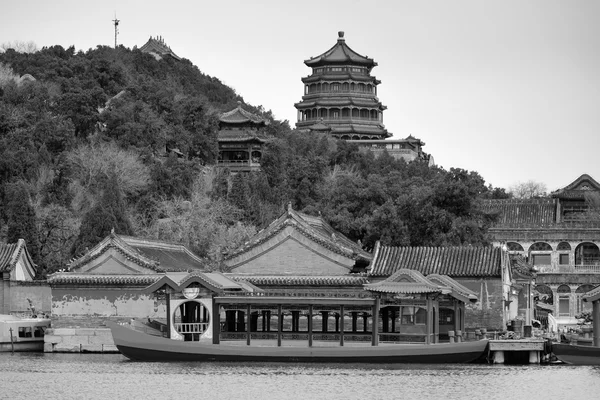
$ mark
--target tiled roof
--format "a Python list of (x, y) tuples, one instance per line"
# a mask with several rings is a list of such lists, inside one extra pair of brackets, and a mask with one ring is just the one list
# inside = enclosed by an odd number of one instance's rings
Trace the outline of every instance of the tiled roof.
[(439, 285), (428, 280), (423, 274), (418, 271), (404, 268), (397, 270), (397, 271), (385, 280), (377, 283), (364, 285), (365, 290), (383, 293), (402, 294), (435, 293), (442, 292), (449, 293), (450, 289), (444, 285)]
[(425, 275), (434, 274), (447, 275), (451, 277), (501, 277), (501, 271), (502, 249), (494, 247), (474, 247), (470, 246), (456, 247), (394, 247), (382, 246), (377, 241), (369, 271), (369, 276), (388, 276), (403, 268), (415, 270)]
[(206, 268), (206, 261), (193, 254), (185, 246), (178, 244), (173, 244), (155, 240), (137, 238), (126, 236), (119, 236), (113, 232), (97, 245), (83, 255), (69, 264), (69, 268), (73, 270), (81, 267), (93, 260), (98, 258), (110, 249), (114, 249), (120, 253), (129, 260), (141, 266), (157, 272), (174, 271), (203, 270)]
[(521, 225), (547, 226), (555, 224), (556, 218), (556, 200), (552, 199), (545, 198), (541, 199), (512, 199), (490, 200), (484, 200), (482, 204), (483, 210), (489, 213), (498, 213), (498, 219), (494, 227)]
[(150, 37), (147, 43), (143, 45), (139, 50), (146, 53), (152, 53), (156, 54), (160, 56), (168, 55), (172, 57), (177, 60), (181, 60), (181, 58), (176, 55), (171, 49), (170, 47), (166, 45), (161, 36), (156, 38)]
[(233, 124), (238, 124), (251, 123), (259, 126), (263, 126), (267, 125), (267, 121), (261, 117), (257, 115), (251, 113), (243, 109), (240, 102), (238, 102), (238, 106), (234, 109), (228, 112), (222, 113), (219, 119), (220, 123)]
[(293, 227), (302, 234), (322, 246), (338, 254), (357, 260), (370, 261), (372, 257), (357, 244), (335, 230), (326, 222), (320, 217), (316, 217), (301, 213), (292, 209), (290, 204), (287, 211), (274, 221), (267, 227), (259, 232), (243, 245), (228, 255), (225, 260), (231, 259), (249, 251), (253, 248), (267, 241), (289, 226)]
[(354, 51), (345, 43), (344, 32), (339, 32), (339, 36), (336, 44), (324, 53), (316, 57), (313, 57), (304, 61), (307, 66), (313, 67), (330, 64), (341, 64), (360, 65), (372, 68), (378, 64), (372, 59), (361, 55)]
[(441, 286), (447, 286), (451, 288), (453, 297), (461, 299), (465, 303), (469, 301), (474, 302), (478, 300), (476, 293), (472, 291), (463, 285), (462, 285), (455, 280), (446, 275), (435, 274), (431, 274), (426, 277), (430, 281)]
[(597, 287), (589, 291), (582, 296), (583, 300), (589, 302), (599, 301), (600, 299), (600, 286)]
[(550, 195), (555, 198), (570, 199), (585, 199), (585, 193), (591, 191), (600, 191), (600, 183), (594, 180), (591, 176), (587, 174), (583, 174), (578, 178), (570, 184), (563, 188), (555, 191)]
[(138, 252), (149, 259), (158, 261), (160, 269), (164, 271), (184, 271), (205, 270), (207, 266), (207, 261), (201, 258), (193, 253), (183, 245), (170, 243), (149, 239), (144, 239), (126, 236), (121, 236), (121, 239)]
[(11, 244), (0, 243), (0, 272), (11, 272), (14, 268), (20, 257), (23, 252), (25, 252), (26, 257), (30, 262), (31, 267), (35, 270), (36, 266), (31, 259), (27, 251), (26, 246), (24, 239), (18, 239), (17, 243)]
[(373, 107), (379, 109), (385, 109), (386, 107), (380, 102), (375, 99), (375, 97), (367, 98), (357, 98), (346, 96), (342, 97), (325, 98), (303, 101), (296, 104), (297, 108), (309, 108), (319, 106), (337, 106), (341, 107), (355, 105), (353, 106)]
[(180, 291), (195, 282), (199, 283), (212, 289), (220, 292), (225, 291), (253, 291), (253, 286), (235, 282), (235, 281), (218, 272), (205, 272), (195, 271), (189, 274), (175, 273), (167, 273), (163, 275), (157, 275), (158, 278), (143, 290), (150, 293), (160, 289), (165, 285), (170, 287), (176, 291)]
[(284, 275), (252, 275), (230, 274), (229, 277), (236, 281), (246, 281), (259, 286), (268, 286), (272, 285), (281, 286), (289, 285), (298, 286), (360, 286), (368, 283), (368, 279), (364, 276), (353, 275), (339, 276), (306, 276)]
[(102, 286), (106, 285), (115, 286), (140, 286), (145, 287), (157, 281), (162, 276), (157, 274), (122, 274), (93, 274), (66, 272), (59, 272), (48, 276), (47, 282), (52, 285), (88, 285), (93, 286), (97, 285)]

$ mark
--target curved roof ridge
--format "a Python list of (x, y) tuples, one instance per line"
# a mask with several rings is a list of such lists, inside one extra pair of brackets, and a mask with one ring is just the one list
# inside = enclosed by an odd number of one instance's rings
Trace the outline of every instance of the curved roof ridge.
[(366, 56), (364, 56), (351, 49), (345, 42), (344, 36), (344, 32), (340, 31), (338, 34), (338, 39), (335, 45), (325, 52), (317, 56), (304, 61), (307, 66), (311, 67), (329, 63), (333, 63), (338, 64), (347, 63), (367, 66), (371, 68), (378, 64), (372, 59)]

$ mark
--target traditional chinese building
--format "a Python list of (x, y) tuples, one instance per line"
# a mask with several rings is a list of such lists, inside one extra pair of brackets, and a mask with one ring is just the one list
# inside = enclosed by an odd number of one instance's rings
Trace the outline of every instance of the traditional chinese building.
[(523, 258), (522, 263), (534, 268), (535, 274), (531, 276), (530, 281), (534, 288), (530, 295), (545, 309), (550, 309), (560, 325), (573, 325), (577, 323), (576, 315), (588, 310), (592, 305), (582, 301), (586, 292), (600, 285), (600, 214), (596, 204), (600, 194), (600, 184), (586, 173), (565, 187), (544, 198), (524, 199), (490, 200), (485, 203), (487, 210), (498, 214), (498, 220), (490, 230), (496, 246), (504, 246), (514, 259)]
[[(507, 321), (511, 318), (510, 300), (511, 289), (516, 287), (512, 274), (512, 270), (508, 256), (500, 247), (479, 247), (467, 246), (445, 247), (395, 247), (383, 246), (377, 241), (373, 256), (373, 260), (368, 270), (368, 277), (371, 282), (377, 282), (388, 279), (401, 269), (406, 269), (417, 272), (429, 278), (439, 275), (448, 276), (461, 285), (478, 295), (480, 301), (473, 303), (467, 302), (464, 314), (466, 328), (472, 329), (479, 328), (485, 328), (489, 330), (505, 330)], [(512, 309), (512, 316), (516, 316), (516, 310)], [(517, 306), (516, 301), (513, 307)]]
[(151, 37), (149, 39), (139, 50), (145, 53), (148, 53), (154, 56), (158, 60), (159, 60), (165, 57), (170, 57), (178, 61), (182, 59), (177, 56), (165, 42), (163, 38), (159, 36), (155, 38)]
[(381, 82), (371, 75), (371, 70), (378, 64), (372, 59), (361, 55), (353, 50), (345, 43), (344, 32), (339, 32), (337, 43), (323, 54), (304, 61), (306, 65), (312, 69), (312, 74), (302, 79), (304, 86), (304, 95), (301, 102), (294, 104), (298, 111), (298, 121), (296, 125), (298, 130), (307, 130), (320, 120), (331, 128), (330, 134), (334, 137), (347, 140), (378, 139), (384, 139), (391, 136), (383, 126), (383, 111), (387, 108), (379, 100), (377, 96), (377, 86)]
[(349, 142), (354, 143), (362, 150), (368, 151), (374, 154), (375, 158), (386, 152), (396, 160), (403, 159), (407, 162), (418, 160), (426, 162), (431, 166), (435, 164), (432, 156), (423, 151), (424, 142), (410, 135), (404, 139), (370, 140), (349, 140)]
[(260, 161), (262, 156), (263, 146), (266, 141), (263, 128), (268, 125), (268, 121), (243, 109), (239, 101), (238, 106), (233, 110), (224, 113), (220, 116), (219, 121), (218, 145), (219, 149), (218, 158), (218, 167), (227, 168), (233, 172), (248, 172), (260, 169)]

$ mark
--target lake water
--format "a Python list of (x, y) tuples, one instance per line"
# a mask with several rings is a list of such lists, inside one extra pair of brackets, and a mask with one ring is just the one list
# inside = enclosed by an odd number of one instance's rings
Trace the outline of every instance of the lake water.
[(119, 354), (80, 354), (0, 353), (0, 399), (305, 399), (551, 399), (600, 398), (600, 367), (554, 365), (550, 366), (528, 365), (481, 365), (477, 364), (443, 365), (298, 364), (288, 363), (149, 363), (132, 362)]

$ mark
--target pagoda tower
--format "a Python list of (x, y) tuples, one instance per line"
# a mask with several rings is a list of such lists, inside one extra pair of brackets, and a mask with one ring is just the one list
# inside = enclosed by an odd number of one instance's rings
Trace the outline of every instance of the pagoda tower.
[(353, 140), (384, 139), (392, 136), (385, 128), (383, 124), (383, 112), (386, 108), (379, 100), (377, 96), (377, 85), (381, 82), (371, 75), (371, 70), (378, 64), (372, 59), (361, 55), (352, 50), (345, 42), (344, 32), (339, 32), (337, 43), (323, 54), (304, 61), (306, 65), (312, 69), (312, 74), (301, 79), (305, 86), (304, 95), (301, 102), (294, 104), (298, 111), (298, 121), (295, 128), (302, 131), (311, 131), (313, 126), (321, 126), (325, 124), (331, 128), (330, 134), (338, 139)]

